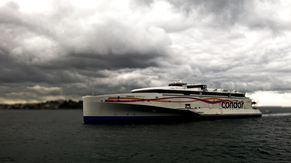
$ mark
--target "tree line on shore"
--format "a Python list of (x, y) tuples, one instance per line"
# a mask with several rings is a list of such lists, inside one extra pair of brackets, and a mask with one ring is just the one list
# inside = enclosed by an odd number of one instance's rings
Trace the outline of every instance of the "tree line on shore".
[(55, 109), (53, 110), (60, 109), (82, 109), (83, 107), (83, 103), (80, 99), (80, 101), (75, 101), (68, 99), (70, 100), (63, 100), (49, 101), (38, 103), (34, 103), (16, 104), (0, 104), (0, 109)]

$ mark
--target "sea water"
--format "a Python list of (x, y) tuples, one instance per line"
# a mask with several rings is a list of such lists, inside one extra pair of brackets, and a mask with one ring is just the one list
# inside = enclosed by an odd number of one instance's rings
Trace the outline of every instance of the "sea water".
[(158, 123), (136, 124), (137, 123), (117, 124), (82, 124), (82, 110), (0, 110), (0, 163), (13, 162), (89, 162), (160, 162), (257, 162), (291, 162), (291, 114), (271, 114), (258, 118), (227, 119), (189, 122)]

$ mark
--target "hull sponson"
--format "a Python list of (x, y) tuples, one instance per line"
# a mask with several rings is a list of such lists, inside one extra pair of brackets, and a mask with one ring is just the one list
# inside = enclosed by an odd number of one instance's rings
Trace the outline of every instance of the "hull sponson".
[(92, 123), (111, 122), (117, 122), (115, 121), (122, 122), (164, 122), (181, 121), (190, 121), (199, 120), (203, 117), (200, 116), (194, 119), (189, 117), (177, 116), (134, 116), (136, 117), (130, 116), (85, 116), (83, 117), (84, 123)]
[(211, 118), (213, 119), (214, 118), (240, 118), (255, 117), (260, 117), (263, 115), (259, 114), (249, 114), (241, 115), (237, 115), (233, 114), (235, 115), (210, 115), (204, 116), (202, 117), (208, 119)]
[(250, 115), (217, 115), (201, 116), (197, 114), (198, 115), (188, 116), (133, 116), (135, 117), (131, 116), (85, 116), (83, 117), (84, 123), (92, 123), (107, 122), (116, 121), (121, 122), (119, 121), (128, 122), (148, 122), (146, 121), (155, 122), (159, 122), (178, 121), (191, 121), (204, 120), (213, 119), (232, 118), (245, 118), (256, 117), (260, 117), (262, 116), (258, 114)]
[(84, 121), (85, 123), (90, 121), (115, 120), (134, 120), (142, 119), (140, 120), (153, 119), (178, 119), (182, 117), (199, 117), (199, 115), (193, 112), (186, 110), (171, 109), (167, 108), (153, 106), (141, 105), (131, 104), (115, 103), (93, 102), (86, 102), (85, 100), (84, 104), (84, 108), (83, 112), (84, 116)]

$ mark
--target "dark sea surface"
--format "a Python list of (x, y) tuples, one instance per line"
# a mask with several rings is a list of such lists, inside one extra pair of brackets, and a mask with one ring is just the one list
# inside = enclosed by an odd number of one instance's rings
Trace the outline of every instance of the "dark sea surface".
[(291, 113), (271, 114), (265, 115), (260, 118), (228, 119), (186, 122), (135, 124), (82, 124), (82, 110), (0, 110), (0, 163), (13, 162), (80, 162), (178, 162), (279, 162), (291, 162)]

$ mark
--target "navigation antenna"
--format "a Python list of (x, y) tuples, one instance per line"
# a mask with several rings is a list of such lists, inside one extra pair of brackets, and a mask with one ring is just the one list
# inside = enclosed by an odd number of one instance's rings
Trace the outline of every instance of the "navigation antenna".
[(172, 81), (175, 83), (183, 82), (180, 80), (182, 79), (173, 79)]
[(205, 79), (205, 78), (204, 76), (203, 83), (204, 84), (206, 84)]

